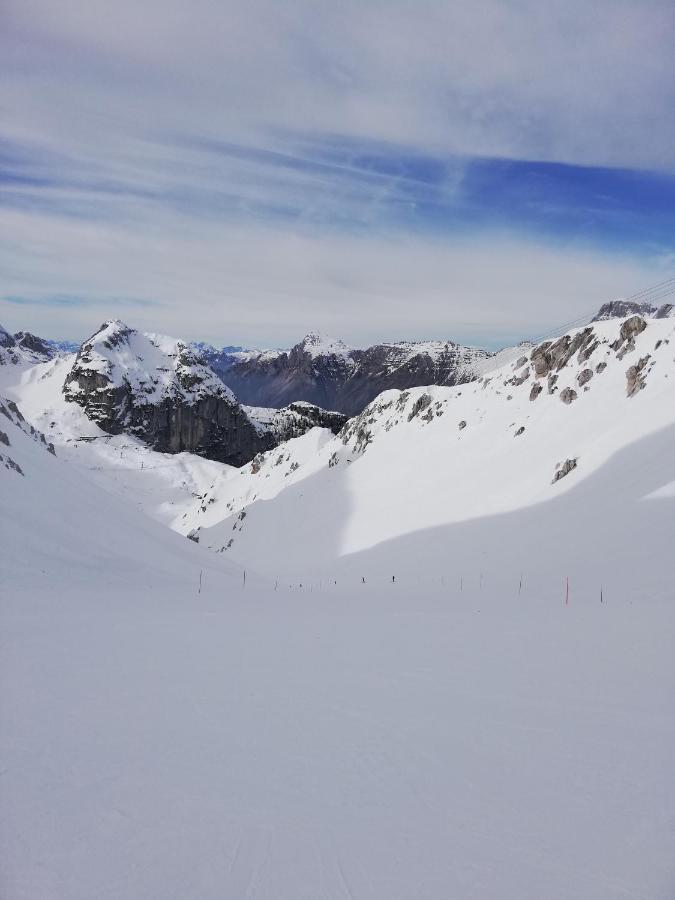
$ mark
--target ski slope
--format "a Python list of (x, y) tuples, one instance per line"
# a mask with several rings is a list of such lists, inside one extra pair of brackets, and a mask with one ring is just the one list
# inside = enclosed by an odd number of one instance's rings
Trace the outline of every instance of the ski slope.
[[(673, 325), (650, 322), (622, 360), (610, 348), (619, 323), (600, 323), (593, 365), (608, 364), (568, 406), (559, 397), (585, 367), (575, 361), (559, 372), (557, 392), (528, 400), (534, 380), (512, 362), (481, 384), (384, 394), (339, 439), (317, 428), (239, 470), (180, 454), (169, 458), (125, 437), (107, 438), (61, 398), (59, 360), (24, 371), (4, 392), (17, 401), (26, 421), (0, 412), (1, 452), (22, 469), (0, 467), (2, 551), (0, 661), (0, 896), (9, 900), (136, 900), (142, 898), (224, 900), (437, 900), (440, 896), (466, 900), (671, 900), (675, 886), (675, 709), (673, 533), (675, 491)], [(626, 368), (650, 352), (644, 389), (626, 397)], [(578, 466), (554, 484), (555, 464), (572, 455)], [(200, 526), (198, 545), (179, 534)]]
[[(664, 498), (675, 480), (675, 322), (649, 320), (646, 329), (635, 337), (633, 350), (612, 350), (621, 322), (596, 323), (593, 333), (597, 345), (588, 358), (578, 362), (577, 354), (558, 371), (550, 394), (547, 377), (536, 378), (532, 362), (510, 362), (473, 383), (454, 388), (433, 387), (383, 393), (336, 438), (310, 435), (283, 445), (231, 476), (222, 472), (187, 515), (184, 528), (201, 527), (200, 540), (244, 564), (299, 581), (313, 574), (329, 577), (443, 577), (490, 578), (494, 586), (525, 574), (542, 584), (555, 577), (555, 591), (568, 575), (587, 593), (598, 594), (602, 584), (637, 589), (641, 583), (663, 592), (662, 567), (671, 556), (672, 511)], [(646, 356), (644, 389), (627, 397), (627, 369)], [(552, 483), (567, 459), (577, 462), (571, 473)], [(566, 389), (575, 389), (576, 397), (569, 405), (560, 400)], [(580, 375), (590, 369), (591, 380), (580, 386)], [(531, 401), (533, 387), (541, 392)]]

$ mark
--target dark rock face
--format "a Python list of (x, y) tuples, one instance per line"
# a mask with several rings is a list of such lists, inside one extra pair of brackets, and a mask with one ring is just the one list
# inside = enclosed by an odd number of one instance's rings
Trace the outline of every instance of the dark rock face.
[(171, 453), (186, 451), (235, 466), (242, 466), (257, 455), (288, 439), (299, 436), (315, 426), (329, 428), (337, 433), (346, 422), (346, 416), (303, 403), (293, 404), (281, 410), (245, 408), (207, 365), (195, 348), (169, 338), (142, 334), (117, 321), (104, 323), (100, 330), (82, 345), (63, 387), (66, 400), (80, 405), (91, 420), (109, 434), (128, 433), (141, 439), (157, 451)]
[(19, 332), (13, 335), (0, 326), (0, 365), (11, 365), (23, 363), (36, 364), (53, 359), (57, 353), (56, 349), (47, 342), (40, 338), (27, 332)]
[[(337, 412), (325, 410), (306, 402), (297, 402), (278, 410), (243, 407), (250, 418), (257, 421), (259, 431), (268, 433), (265, 439), (271, 448), (282, 442), (301, 436), (314, 427), (329, 429), (336, 436), (348, 420), (347, 416)], [(268, 415), (263, 419), (260, 413)]]
[(570, 405), (573, 401), (577, 399), (577, 393), (573, 389), (568, 387), (561, 391), (560, 396), (561, 401), (567, 405)]
[(627, 383), (627, 396), (630, 397), (636, 394), (646, 386), (646, 377), (645, 368), (651, 356), (648, 354), (638, 361), (638, 363), (629, 367), (626, 373)]
[(536, 376), (542, 377), (554, 372), (560, 371), (576, 353), (579, 353), (579, 361), (585, 361), (599, 344), (594, 334), (593, 328), (589, 326), (576, 333), (573, 337), (565, 335), (553, 342), (547, 341), (535, 348), (531, 354), (531, 361), (534, 367)]
[(543, 387), (541, 383), (535, 382), (532, 386), (529, 397), (529, 400), (532, 401), (536, 400), (539, 395), (542, 391)]
[(581, 371), (577, 376), (577, 381), (579, 386), (583, 386), (587, 384), (591, 380), (593, 376), (593, 372), (591, 368), (586, 368)]
[(13, 348), (16, 342), (12, 334), (8, 332), (0, 324), (0, 348), (8, 349)]
[(55, 356), (55, 352), (52, 346), (46, 341), (28, 332), (17, 332), (14, 336), (17, 347), (28, 350), (35, 354), (44, 356), (45, 360), (51, 359)]
[(648, 325), (640, 315), (634, 315), (624, 321), (621, 326), (620, 331), (620, 335), (621, 341), (626, 341), (631, 340), (638, 334), (645, 330)]
[(65, 400), (80, 404), (89, 418), (110, 434), (129, 433), (138, 437), (160, 452), (174, 453), (187, 451), (236, 466), (242, 465), (271, 444), (269, 437), (260, 434), (232, 395), (192, 350), (178, 341), (167, 347), (159, 347), (151, 340), (119, 322), (108, 322), (81, 347), (64, 385)]
[(593, 319), (592, 322), (603, 321), (616, 318), (623, 318), (637, 314), (644, 317), (653, 317), (658, 319), (667, 318), (673, 315), (674, 309), (673, 305), (669, 303), (665, 303), (658, 307), (651, 303), (647, 302), (636, 302), (632, 301), (616, 300), (604, 304)]
[(577, 458), (573, 458), (571, 459), (567, 459), (563, 464), (558, 466), (552, 482), (555, 483), (567, 475), (577, 467)]
[(324, 349), (316, 335), (310, 335), (290, 350), (250, 354), (246, 358), (227, 352), (211, 364), (224, 383), (228, 385), (242, 402), (253, 406), (280, 407), (295, 401), (302, 400), (352, 416), (358, 414), (382, 391), (393, 388), (400, 390), (433, 384), (453, 386), (476, 378), (475, 363), (491, 355), (486, 351), (469, 348), (450, 342), (383, 344), (360, 350), (349, 349), (338, 342), (329, 342)]

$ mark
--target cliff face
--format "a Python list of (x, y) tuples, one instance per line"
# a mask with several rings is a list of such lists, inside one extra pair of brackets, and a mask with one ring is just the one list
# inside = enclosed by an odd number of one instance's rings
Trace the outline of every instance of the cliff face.
[(261, 452), (271, 449), (282, 441), (299, 436), (314, 427), (329, 428), (336, 434), (347, 419), (344, 415), (301, 402), (279, 409), (244, 407), (211, 369), (195, 347), (161, 335), (140, 333), (117, 321), (108, 321), (81, 346), (63, 387), (65, 399), (80, 405), (88, 417), (109, 434), (127, 433), (136, 436), (159, 452), (176, 453), (186, 451), (235, 466), (242, 466)]
[(450, 342), (408, 342), (381, 344), (362, 350), (351, 349), (338, 341), (325, 340), (311, 333), (289, 351), (240, 352), (235, 354), (210, 350), (209, 357), (212, 367), (243, 402), (257, 406), (283, 406), (301, 400), (348, 415), (356, 415), (382, 391), (392, 388), (403, 389), (431, 384), (454, 385), (470, 381), (476, 376), (474, 364), (490, 355), (487, 351), (466, 347)]
[(180, 341), (157, 335), (144, 335), (117, 321), (105, 322), (100, 330), (81, 346), (63, 389), (66, 400), (78, 403), (98, 426), (111, 434), (130, 433), (145, 441), (156, 450), (173, 453), (187, 451), (234, 465), (243, 465), (270, 442), (260, 433), (235, 398), (193, 349)]

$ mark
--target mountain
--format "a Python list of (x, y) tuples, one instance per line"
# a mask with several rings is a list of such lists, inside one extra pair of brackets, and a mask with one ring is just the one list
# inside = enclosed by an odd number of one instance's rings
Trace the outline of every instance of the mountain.
[(16, 365), (23, 366), (32, 365), (52, 359), (58, 351), (51, 343), (28, 332), (20, 331), (13, 335), (0, 325), (0, 365)]
[(659, 306), (649, 302), (645, 302), (622, 300), (615, 300), (602, 305), (592, 322), (605, 321), (611, 319), (615, 319), (637, 314), (646, 317), (651, 317), (659, 319), (675, 316), (675, 307), (669, 303), (665, 303)]
[(143, 334), (116, 320), (106, 322), (92, 337), (83, 343), (65, 380), (63, 390), (66, 401), (79, 404), (90, 420), (109, 434), (129, 434), (141, 439), (160, 452), (178, 453), (186, 451), (211, 459), (239, 466), (283, 440), (317, 426), (339, 430), (346, 419), (338, 414), (325, 412), (313, 406), (293, 406), (283, 410), (248, 412), (215, 374), (193, 347), (179, 340), (156, 334)]
[(403, 389), (428, 384), (451, 385), (465, 383), (477, 376), (477, 365), (491, 356), (487, 351), (442, 341), (383, 343), (361, 350), (350, 349), (343, 342), (311, 333), (289, 350), (244, 351), (225, 348), (222, 352), (211, 350), (206, 357), (214, 371), (235, 393), (241, 402), (255, 406), (278, 407), (302, 400), (349, 415), (358, 414), (378, 393), (391, 388)]
[[(618, 591), (621, 579), (658, 588), (658, 568), (625, 566), (625, 517), (634, 517), (636, 533), (673, 530), (663, 519), (669, 502), (645, 499), (675, 484), (675, 457), (672, 452), (675, 423), (675, 320), (632, 317), (623, 322), (609, 320), (576, 330), (538, 346), (468, 384), (452, 387), (432, 386), (384, 392), (334, 438), (315, 439), (311, 434), (283, 444), (243, 470), (239, 480), (218, 478), (187, 513), (183, 528), (200, 528), (201, 542), (217, 551), (223, 548), (240, 564), (293, 575), (313, 571), (329, 575), (394, 573), (400, 576), (444, 567), (448, 575), (496, 579), (525, 572), (533, 582), (560, 568), (574, 571), (578, 589), (591, 593), (602, 583)], [(260, 545), (271, 547), (264, 559), (257, 558)]]
[[(675, 500), (675, 320), (604, 321), (495, 361), (471, 384), (387, 391), (337, 436), (316, 427), (239, 469), (188, 453), (160, 454), (132, 435), (103, 433), (60, 389), (75, 360), (63, 357), (1, 374), (15, 408), (0, 409), (0, 452), (16, 465), (0, 468), (2, 787), (2, 898), (240, 898), (529, 898), (671, 897), (675, 873), (673, 838), (675, 719), (673, 512)], [(184, 537), (199, 525), (199, 544)]]

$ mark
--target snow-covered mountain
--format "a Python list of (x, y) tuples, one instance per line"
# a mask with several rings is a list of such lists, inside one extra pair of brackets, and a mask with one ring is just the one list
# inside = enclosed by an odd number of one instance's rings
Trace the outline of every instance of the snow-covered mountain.
[(660, 319), (675, 316), (675, 307), (670, 303), (664, 303), (659, 305), (646, 301), (614, 300), (602, 305), (592, 322), (605, 321), (611, 319), (624, 318), (631, 315), (638, 315)]
[[(673, 835), (675, 726), (673, 508), (675, 497), (675, 319), (631, 319), (598, 323), (535, 347), (511, 349), (488, 361), (473, 383), (386, 391), (336, 435), (316, 427), (237, 469), (190, 453), (164, 454), (129, 434), (107, 434), (61, 391), (74, 357), (1, 371), (0, 454), (2, 729), (2, 898), (219, 898), (476, 897), (483, 899), (670, 897), (675, 872)], [(145, 351), (155, 357), (166, 344), (158, 339)]]
[(21, 331), (11, 335), (5, 328), (0, 325), (0, 366), (16, 366), (27, 367), (53, 358), (59, 351), (52, 343), (27, 332)]
[(63, 385), (65, 400), (80, 405), (89, 419), (109, 434), (126, 434), (138, 437), (160, 452), (178, 453), (186, 451), (233, 465), (241, 465), (263, 450), (321, 423), (338, 431), (345, 418), (313, 407), (291, 407), (284, 410), (248, 412), (215, 374), (195, 348), (179, 340), (156, 334), (143, 334), (116, 320), (107, 322), (81, 346)]
[(476, 377), (476, 364), (490, 356), (488, 351), (441, 341), (384, 343), (364, 349), (351, 349), (341, 341), (311, 333), (289, 350), (244, 351), (225, 348), (222, 352), (211, 349), (206, 356), (212, 368), (243, 402), (251, 405), (275, 407), (302, 400), (351, 415), (357, 414), (376, 396), (384, 390), (392, 388), (404, 389), (427, 384), (451, 385), (464, 383)]
[[(238, 479), (223, 472), (185, 515), (183, 529), (200, 528), (200, 541), (215, 550), (225, 549), (238, 562), (288, 573), (345, 571), (356, 565), (372, 572), (393, 565), (399, 575), (417, 566), (484, 569), (525, 570), (543, 576), (560, 552), (570, 570), (582, 563), (585, 543), (598, 571), (592, 580), (618, 578), (625, 549), (620, 539), (612, 546), (610, 536), (625, 526), (606, 511), (623, 502), (619, 480), (612, 498), (603, 495), (609, 478), (649, 485), (642, 510), (654, 516), (667, 507), (656, 502), (656, 496), (670, 496), (675, 480), (673, 429), (675, 425), (675, 320), (632, 317), (622, 323), (614, 320), (594, 324), (545, 343), (470, 383), (452, 388), (432, 386), (383, 393), (335, 437), (311, 433), (280, 446), (243, 468)], [(496, 523), (489, 541), (459, 550), (452, 547), (460, 522), (471, 535), (471, 520)], [(538, 529), (548, 529), (546, 559), (537, 553)], [(513, 540), (497, 525), (501, 519), (504, 528), (523, 528), (523, 540)], [(262, 559), (257, 559), (260, 545), (274, 548)], [(368, 561), (356, 564), (353, 556), (369, 551)], [(590, 552), (594, 542), (603, 550), (597, 555)], [(642, 572), (631, 575), (649, 580), (649, 573)]]

